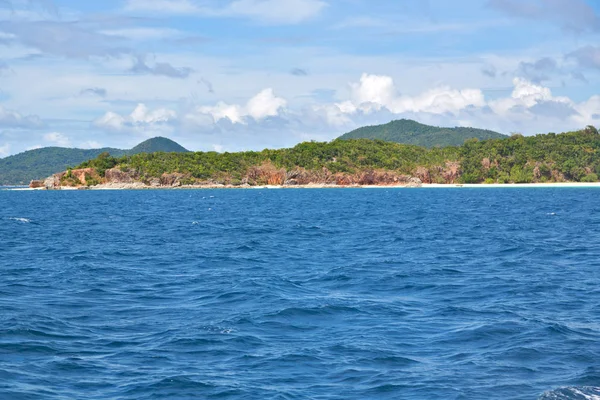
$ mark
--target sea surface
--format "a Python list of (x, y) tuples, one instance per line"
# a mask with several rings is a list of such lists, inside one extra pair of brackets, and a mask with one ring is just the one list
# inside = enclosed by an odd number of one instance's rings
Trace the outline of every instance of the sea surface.
[(600, 188), (460, 189), (359, 189), (83, 191), (0, 191), (0, 399), (527, 399), (600, 399)]

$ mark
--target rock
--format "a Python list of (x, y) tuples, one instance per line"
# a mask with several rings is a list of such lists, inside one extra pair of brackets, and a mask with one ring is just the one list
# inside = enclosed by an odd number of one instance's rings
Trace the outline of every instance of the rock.
[(161, 186), (161, 182), (159, 178), (152, 178), (149, 182), (149, 186), (154, 187), (159, 187)]
[(114, 168), (106, 170), (105, 174), (105, 178), (108, 183), (131, 183), (135, 182), (136, 174), (120, 170), (119, 168)]
[(61, 174), (55, 174), (45, 179), (43, 184), (46, 189), (49, 190), (54, 190), (60, 188), (60, 178)]
[(422, 187), (423, 183), (419, 178), (413, 177), (409, 179), (405, 186), (405, 187), (410, 188), (417, 188)]
[(160, 184), (164, 186), (178, 187), (182, 185), (181, 184), (180, 180), (185, 177), (185, 175), (180, 173), (170, 173), (172, 174), (163, 173), (161, 177), (160, 178)]
[(299, 184), (298, 180), (294, 179), (287, 179), (284, 183), (284, 185), (289, 186), (295, 186)]
[(71, 170), (71, 176), (72, 176), (81, 183), (81, 184), (86, 185), (86, 177), (88, 176), (92, 176), (95, 174), (95, 170), (92, 168), (87, 168), (83, 169), (77, 169)]
[(32, 180), (29, 185), (30, 188), (43, 188), (45, 187), (44, 182), (43, 180)]

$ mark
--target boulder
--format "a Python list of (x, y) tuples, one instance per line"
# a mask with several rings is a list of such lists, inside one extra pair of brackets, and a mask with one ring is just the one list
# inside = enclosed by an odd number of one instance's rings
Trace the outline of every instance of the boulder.
[(410, 188), (417, 188), (422, 187), (423, 183), (420, 179), (415, 177), (411, 177), (406, 184), (405, 187)]
[(55, 174), (45, 179), (43, 184), (46, 189), (49, 190), (54, 190), (60, 188), (60, 179), (61, 175), (59, 174)]
[(43, 180), (32, 180), (29, 185), (30, 188), (43, 188), (45, 187), (44, 182)]

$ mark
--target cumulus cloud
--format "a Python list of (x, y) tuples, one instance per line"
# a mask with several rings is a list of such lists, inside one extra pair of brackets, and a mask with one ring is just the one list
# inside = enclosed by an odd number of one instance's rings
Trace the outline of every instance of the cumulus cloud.
[(170, 130), (170, 125), (177, 120), (177, 112), (164, 108), (160, 108), (153, 110), (148, 109), (147, 105), (139, 103), (131, 114), (125, 116), (109, 111), (101, 117), (94, 121), (95, 126), (104, 130), (119, 132), (124, 131), (132, 131), (152, 133), (157, 131)]
[(485, 104), (483, 93), (478, 89), (469, 89), (457, 90), (444, 86), (431, 89), (417, 96), (411, 96), (401, 95), (392, 78), (388, 76), (383, 76), (363, 74), (359, 82), (350, 84), (351, 94), (350, 102), (337, 104), (339, 108), (351, 113), (359, 111), (366, 113), (377, 111), (385, 108), (395, 114), (410, 112), (455, 113), (470, 106), (480, 107)]
[(7, 128), (14, 128), (35, 129), (44, 127), (45, 125), (42, 120), (38, 116), (32, 115), (23, 115), (15, 111), (5, 109), (4, 107), (0, 106), (0, 127)]
[[(236, 124), (245, 124), (248, 118), (252, 118), (256, 121), (260, 121), (270, 117), (278, 116), (280, 112), (287, 104), (286, 100), (275, 95), (273, 89), (269, 88), (263, 90), (253, 97), (244, 105), (228, 104), (224, 102), (220, 102), (213, 106), (204, 106), (198, 107), (195, 111), (196, 114), (207, 115), (211, 116), (213, 121), (216, 122), (223, 119), (227, 119)], [(193, 114), (189, 116), (192, 119), (198, 119)]]
[(57, 146), (62, 147), (68, 147), (72, 144), (69, 138), (63, 134), (58, 132), (52, 132), (44, 135), (43, 138), (45, 141)]

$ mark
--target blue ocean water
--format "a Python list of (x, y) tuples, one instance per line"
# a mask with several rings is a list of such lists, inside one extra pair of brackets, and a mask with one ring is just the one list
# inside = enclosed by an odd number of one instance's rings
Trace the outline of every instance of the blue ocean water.
[(600, 390), (600, 190), (589, 188), (462, 189), (189, 190), (117, 191), (0, 191), (0, 399), (548, 399), (599, 399)]

